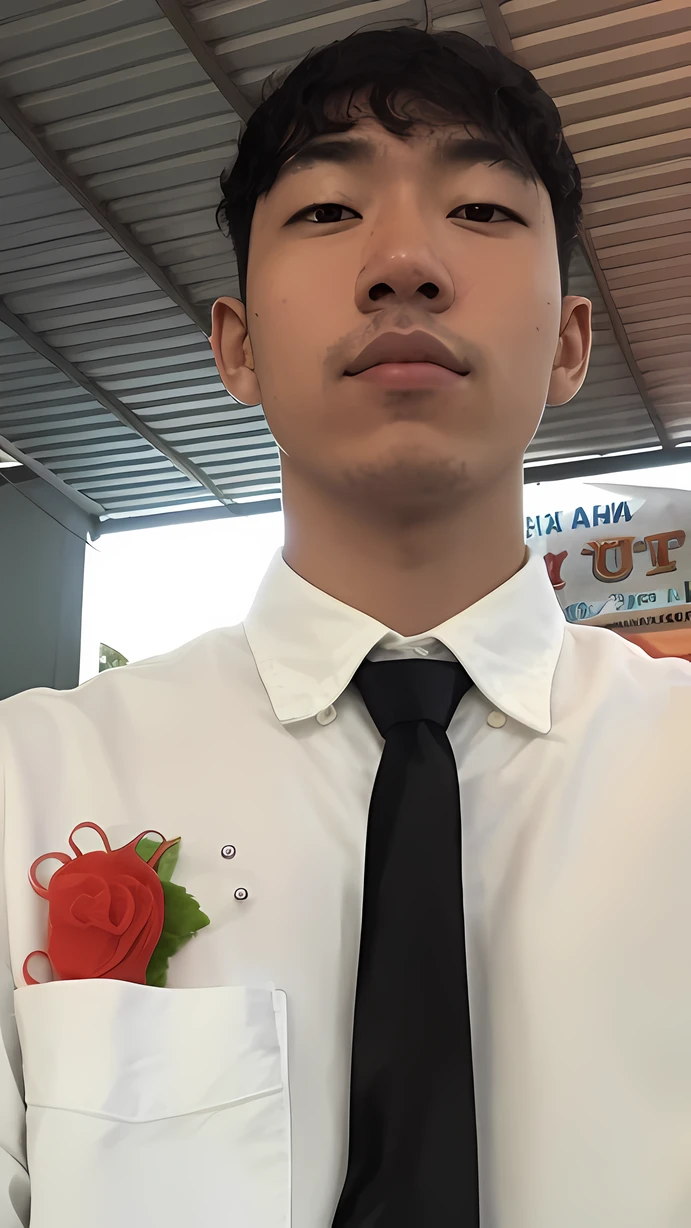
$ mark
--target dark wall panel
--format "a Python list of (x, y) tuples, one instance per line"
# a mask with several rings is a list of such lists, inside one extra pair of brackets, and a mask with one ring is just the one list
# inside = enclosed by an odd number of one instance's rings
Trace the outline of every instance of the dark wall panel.
[(90, 524), (89, 517), (65, 497), (38, 478), (15, 483), (0, 481), (0, 700), (28, 688), (43, 687), (67, 689), (78, 685), (79, 673), (85, 539)]

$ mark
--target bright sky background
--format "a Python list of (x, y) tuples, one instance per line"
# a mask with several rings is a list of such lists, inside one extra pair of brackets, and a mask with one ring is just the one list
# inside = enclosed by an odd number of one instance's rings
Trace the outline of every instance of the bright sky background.
[[(237, 624), (244, 619), (273, 554), (283, 545), (283, 516), (280, 512), (142, 530), (107, 533), (86, 550), (80, 682), (98, 673), (99, 643), (104, 642), (132, 661), (165, 653), (212, 628)], [(691, 490), (691, 463), (592, 476), (588, 483), (607, 482)], [(528, 515), (547, 505), (574, 506), (581, 502), (582, 480), (526, 485), (524, 509)]]

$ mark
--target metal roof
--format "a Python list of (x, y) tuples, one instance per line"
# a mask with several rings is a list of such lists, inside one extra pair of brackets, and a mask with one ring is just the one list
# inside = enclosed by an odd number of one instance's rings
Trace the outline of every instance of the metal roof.
[(436, 31), (457, 29), (514, 57), (531, 70), (556, 103), (584, 183), (584, 237), (573, 260), (569, 291), (592, 299), (594, 340), (589, 372), (580, 393), (564, 407), (548, 407), (526, 457), (530, 480), (603, 470), (603, 454), (658, 450), (652, 460), (688, 459), (680, 445), (691, 441), (691, 6), (686, 0), (430, 0), (138, 0), (0, 0), (0, 444), (109, 525), (127, 515), (226, 505), (235, 514), (280, 510), (280, 458), (260, 405), (248, 408), (232, 400), (219, 379), (207, 339), (211, 304), (220, 294), (239, 294), (232, 245), (215, 227), (219, 175), (233, 158), (241, 123), (260, 101), (266, 76), (301, 59), (310, 49), (371, 25), (413, 24)]

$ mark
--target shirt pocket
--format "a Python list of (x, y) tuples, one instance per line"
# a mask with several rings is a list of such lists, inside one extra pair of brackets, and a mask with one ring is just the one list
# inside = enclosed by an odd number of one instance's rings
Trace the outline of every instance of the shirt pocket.
[(166, 1228), (210, 1228), (221, 1223), (244, 1228), (290, 1228), (291, 1143), (285, 993), (270, 987), (239, 986), (183, 989), (164, 989), (107, 979), (57, 982), (15, 989), (15, 1010), (23, 1061), (27, 1112), (27, 1149), (32, 1201), (31, 1228), (149, 1228), (153, 1224), (166, 1224)]

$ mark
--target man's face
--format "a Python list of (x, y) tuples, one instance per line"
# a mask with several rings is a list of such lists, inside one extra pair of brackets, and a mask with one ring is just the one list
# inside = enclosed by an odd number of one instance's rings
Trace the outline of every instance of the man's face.
[[(367, 139), (372, 148), (368, 159), (327, 163), (298, 156), (288, 161), (269, 193), (257, 203), (251, 231), (246, 314), (238, 300), (219, 300), (214, 309), (214, 348), (227, 388), (244, 403), (261, 403), (281, 453), (284, 482), (303, 481), (356, 502), (363, 511), (419, 515), (516, 470), (539, 424), (546, 402), (560, 404), (574, 396), (585, 377), (590, 346), (590, 301), (571, 297), (562, 302), (553, 215), (546, 188), (513, 174), (509, 166), (441, 161), (439, 144), (459, 137), (472, 146), (469, 127), (420, 123), (411, 135), (398, 139), (365, 113), (349, 132), (318, 138), (317, 144)], [(409, 334), (417, 329), (442, 342), (470, 374), (432, 373), (415, 387), (390, 368), (387, 378), (345, 374), (367, 344), (387, 331)]]

